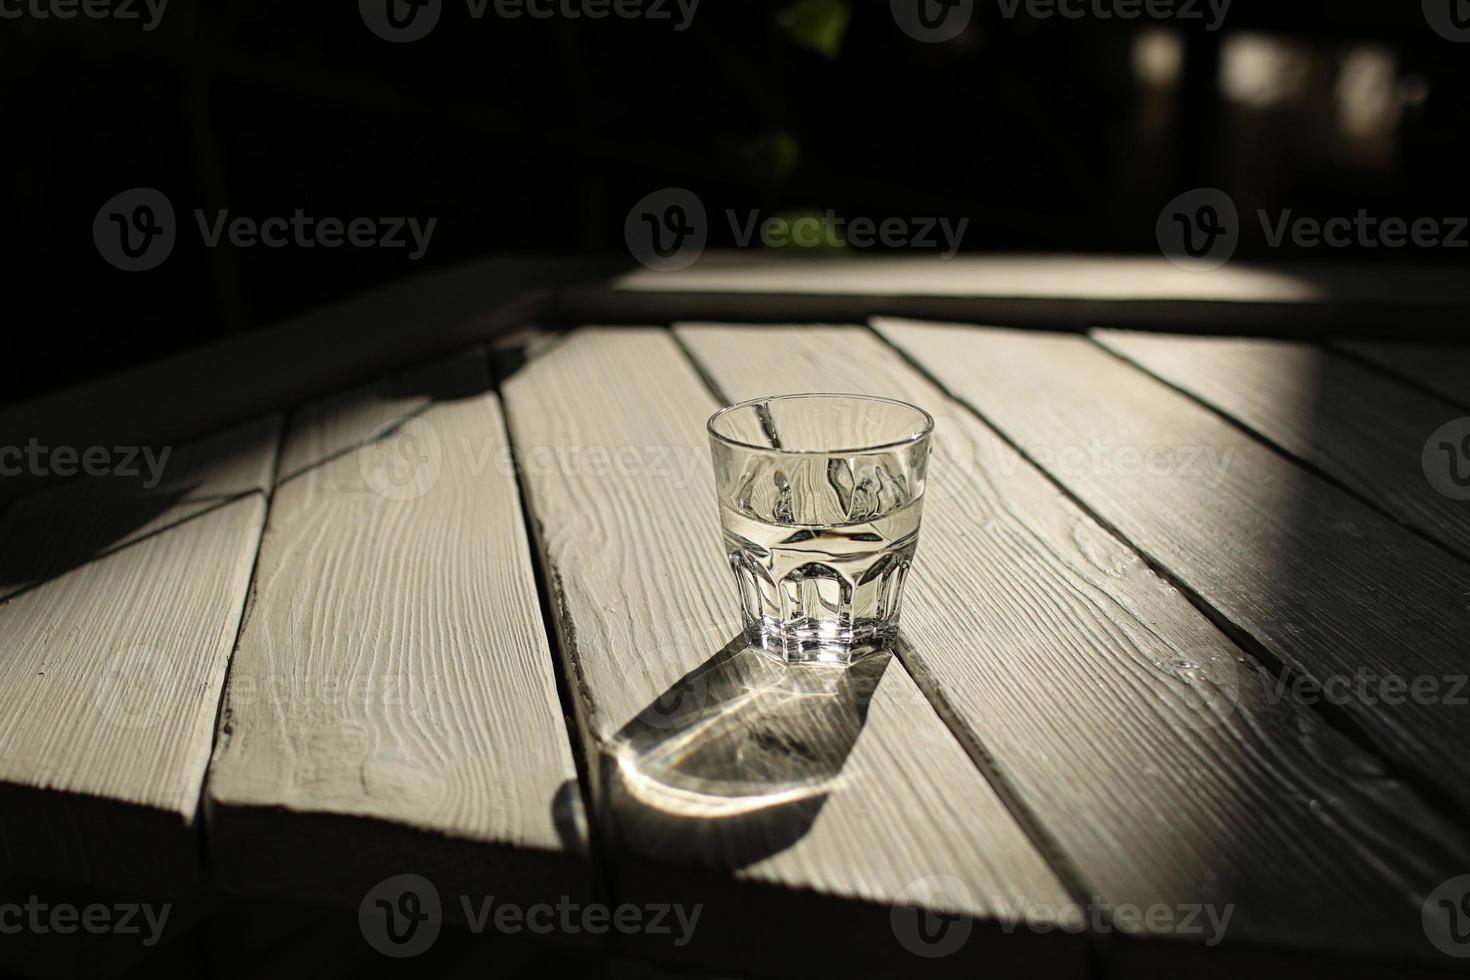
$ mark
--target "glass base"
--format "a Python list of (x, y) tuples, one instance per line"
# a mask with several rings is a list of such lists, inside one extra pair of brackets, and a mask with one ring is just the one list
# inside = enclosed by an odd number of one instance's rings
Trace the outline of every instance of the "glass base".
[(772, 620), (746, 621), (743, 634), (748, 645), (788, 664), (819, 664), (844, 666), (869, 655), (892, 649), (897, 633), (897, 623), (876, 621), (869, 623), (860, 623), (847, 630), (838, 630), (831, 621), (799, 620), (789, 624)]

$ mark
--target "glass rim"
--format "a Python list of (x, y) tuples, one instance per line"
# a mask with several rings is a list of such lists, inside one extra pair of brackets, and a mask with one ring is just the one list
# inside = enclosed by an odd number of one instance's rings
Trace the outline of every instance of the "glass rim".
[[(902, 400), (872, 395), (835, 392), (808, 392), (756, 397), (723, 407), (707, 419), (706, 428), (711, 438), (723, 444), (744, 449), (782, 455), (831, 455), (864, 454), (895, 449), (916, 444), (931, 436), (935, 428), (935, 421), (932, 415), (922, 408)], [(782, 449), (767, 445), (756, 445), (716, 432), (715, 425), (724, 415), (763, 403), (817, 398), (828, 399), (849, 399), (857, 401), (885, 403), (915, 412), (924, 420), (921, 431), (902, 439), (854, 447), (822, 449)]]

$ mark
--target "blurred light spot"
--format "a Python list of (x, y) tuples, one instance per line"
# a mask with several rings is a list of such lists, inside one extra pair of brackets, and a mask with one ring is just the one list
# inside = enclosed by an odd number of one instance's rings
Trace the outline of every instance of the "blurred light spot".
[(1222, 45), (1220, 88), (1227, 99), (1254, 108), (1264, 108), (1290, 101), (1303, 91), (1309, 67), (1308, 58), (1291, 44), (1275, 38), (1246, 33), (1241, 33), (1227, 38)]
[(1135, 34), (1132, 47), (1132, 64), (1135, 75), (1140, 82), (1146, 85), (1163, 88), (1176, 88), (1182, 75), (1183, 55), (1183, 42), (1177, 33), (1166, 29), (1146, 29)]
[(1341, 56), (1335, 95), (1339, 125), (1345, 134), (1354, 138), (1372, 138), (1390, 133), (1397, 127), (1401, 106), (1396, 88), (1397, 64), (1393, 52), (1378, 45), (1359, 45), (1346, 49)]
[(830, 59), (834, 59), (839, 55), (850, 17), (849, 0), (798, 0), (778, 13), (777, 20), (783, 31), (797, 43)]

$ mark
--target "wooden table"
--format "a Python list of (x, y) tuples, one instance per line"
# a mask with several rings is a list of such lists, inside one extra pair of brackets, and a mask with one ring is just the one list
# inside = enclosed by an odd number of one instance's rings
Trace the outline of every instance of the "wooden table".
[[(441, 273), (290, 324), (13, 410), (0, 417), (0, 445), (169, 447), (160, 482), (111, 476), (50, 483), (33, 469), (3, 484), (11, 502), (0, 527), (0, 862), (12, 872), (208, 906), (226, 895), (358, 910), (386, 878), (410, 873), (432, 882), (449, 932), (473, 926), (476, 903), (700, 908), (693, 933), (627, 929), (559, 938), (648, 961), (751, 975), (1010, 976), (1464, 975), (1470, 951), (1470, 809), (1470, 493), (1455, 481), (1470, 414), (1470, 347), (1388, 344), (1368, 337), (1385, 309), (1425, 322), (1470, 305), (1457, 281), (1418, 282), (1409, 308), (1391, 280), (1239, 269), (1199, 277), (1147, 260), (963, 260), (957, 263), (773, 264), (715, 257), (683, 274), (608, 278), (584, 265), (496, 261)], [(849, 669), (785, 668), (743, 648), (716, 522), (703, 422), (719, 405), (763, 394), (816, 390), (867, 392), (918, 403), (938, 419), (933, 473), (900, 647)], [(1255, 321), (1276, 339), (1228, 336)]]

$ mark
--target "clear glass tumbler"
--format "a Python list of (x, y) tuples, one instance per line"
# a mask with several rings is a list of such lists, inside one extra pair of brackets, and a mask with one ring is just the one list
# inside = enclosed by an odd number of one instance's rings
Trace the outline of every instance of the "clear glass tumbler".
[(934, 420), (920, 408), (893, 400), (862, 395), (802, 394), (759, 398), (722, 409), (708, 421), (724, 539), (736, 581), (747, 642), (791, 662), (848, 663), (858, 656), (888, 648), (896, 635), (905, 578), (915, 556)]

